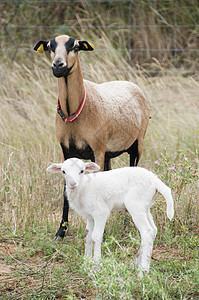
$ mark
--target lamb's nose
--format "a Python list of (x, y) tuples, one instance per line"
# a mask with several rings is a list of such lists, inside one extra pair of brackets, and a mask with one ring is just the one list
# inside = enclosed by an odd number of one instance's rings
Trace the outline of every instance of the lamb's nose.
[(59, 60), (54, 61), (52, 65), (52, 67), (58, 69), (56, 68), (60, 68), (64, 66), (64, 64), (62, 60), (58, 59)]
[(77, 184), (76, 186), (76, 182), (72, 181), (71, 183), (70, 181), (70, 186), (72, 189), (76, 188)]

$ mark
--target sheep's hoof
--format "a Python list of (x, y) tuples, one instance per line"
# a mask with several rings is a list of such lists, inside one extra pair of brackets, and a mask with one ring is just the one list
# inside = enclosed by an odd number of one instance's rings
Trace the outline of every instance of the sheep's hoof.
[(54, 240), (59, 241), (63, 241), (65, 234), (67, 230), (67, 226), (63, 226), (63, 224), (61, 224), (59, 229), (56, 234)]
[(138, 266), (136, 262), (134, 261), (132, 264), (132, 271), (137, 275), (139, 279), (141, 279), (148, 274), (148, 270), (143, 270), (142, 267)]

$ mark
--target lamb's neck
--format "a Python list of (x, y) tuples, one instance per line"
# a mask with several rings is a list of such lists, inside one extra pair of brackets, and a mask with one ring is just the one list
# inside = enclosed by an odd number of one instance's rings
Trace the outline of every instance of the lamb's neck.
[(69, 75), (66, 78), (62, 77), (58, 79), (59, 99), (62, 111), (66, 117), (76, 112), (80, 106), (83, 99), (84, 93), (83, 78), (79, 61), (79, 59), (78, 58), (76, 62), (77, 66), (76, 69)]
[(79, 201), (79, 197), (80, 199), (83, 194), (84, 196), (85, 190), (88, 186), (88, 180), (87, 175), (83, 177), (86, 177), (82, 179), (77, 188), (73, 189), (71, 189), (66, 183), (66, 193), (68, 197), (68, 199), (70, 203), (74, 203), (74, 204)]

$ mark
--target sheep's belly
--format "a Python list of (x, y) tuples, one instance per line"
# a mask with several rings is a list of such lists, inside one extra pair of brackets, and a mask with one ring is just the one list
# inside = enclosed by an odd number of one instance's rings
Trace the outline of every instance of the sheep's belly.
[(107, 151), (105, 154), (105, 161), (110, 160), (108, 159), (114, 158), (120, 155), (125, 152), (127, 152), (127, 150), (122, 150), (124, 151), (118, 151), (112, 152), (114, 151), (110, 152), (112, 151)]

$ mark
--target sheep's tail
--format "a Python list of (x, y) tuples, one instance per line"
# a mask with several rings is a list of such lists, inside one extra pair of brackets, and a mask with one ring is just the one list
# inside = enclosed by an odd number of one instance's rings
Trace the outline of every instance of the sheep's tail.
[(156, 177), (156, 184), (155, 186), (158, 192), (160, 192), (165, 199), (166, 200), (167, 210), (166, 208), (167, 217), (171, 220), (173, 218), (174, 214), (174, 204), (173, 199), (171, 193), (171, 189), (163, 183), (160, 179)]

